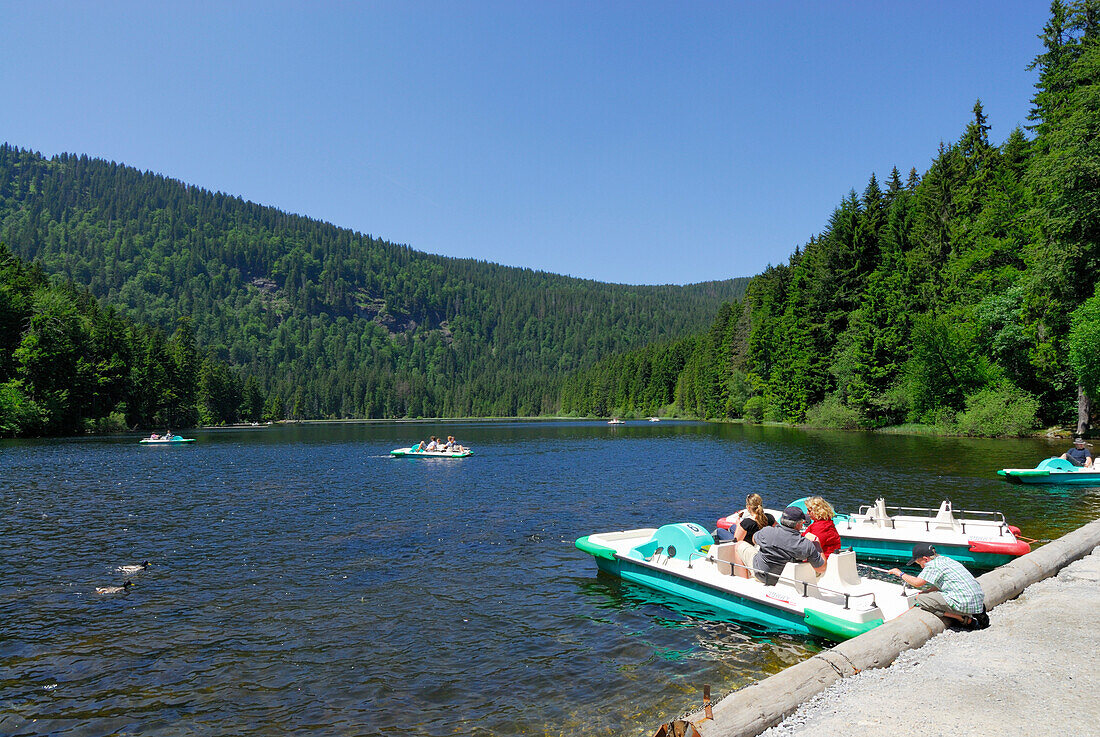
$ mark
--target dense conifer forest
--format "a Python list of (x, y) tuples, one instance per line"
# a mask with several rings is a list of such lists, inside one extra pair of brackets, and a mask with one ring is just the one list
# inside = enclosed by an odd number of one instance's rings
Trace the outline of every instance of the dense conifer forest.
[(941, 144), (926, 172), (892, 173), (883, 184), (872, 175), (860, 194), (853, 190), (837, 206), (823, 230), (788, 259), (752, 279), (743, 302), (722, 307), (708, 332), (610, 358), (569, 378), (562, 391), (563, 411), (583, 414), (652, 413), (665, 404), (700, 417), (805, 422), (822, 426), (876, 428), (912, 423), (975, 436), (1024, 434), (1040, 424), (1087, 425), (1091, 399), (1100, 396), (1100, 58), (1100, 2), (1069, 3), (1055, 2), (1041, 36), (1046, 49), (1034, 62), (1037, 78), (1029, 130), (1015, 129), (1002, 144), (993, 146), (980, 100), (973, 108), (973, 119), (956, 141)]
[(794, 422), (845, 428), (878, 428), (910, 424), (975, 435), (1023, 434), (1040, 425), (1071, 424), (1085, 430), (1100, 384), (1100, 0), (1054, 1), (1042, 37), (1030, 126), (994, 145), (980, 100), (960, 137), (939, 147), (926, 171), (875, 178), (842, 199), (818, 235), (754, 279), (653, 287), (605, 284), (479, 262), (444, 258), (88, 156), (45, 157), (8, 144), (0, 145), (0, 433), (51, 433), (282, 418), (656, 414)]
[[(3, 387), (0, 420), (9, 433), (72, 433), (86, 426), (141, 426), (248, 419), (538, 415), (557, 412), (562, 377), (605, 356), (690, 333), (705, 326), (721, 303), (742, 297), (747, 278), (673, 287), (614, 285), (474, 261), (433, 256), (344, 229), (86, 156), (64, 155), (50, 158), (6, 144), (0, 146), (0, 244), (5, 244), (5, 276), (0, 288), (0, 383)], [(126, 390), (98, 391), (92, 387), (113, 383), (84, 352), (104, 319), (127, 336), (125, 350), (94, 355), (128, 376)], [(68, 320), (69, 340), (51, 345), (60, 357), (50, 378), (38, 373), (35, 342), (53, 314)], [(134, 356), (146, 356), (149, 340), (154, 343), (152, 363), (184, 388), (152, 383), (134, 374)], [(172, 363), (160, 355), (186, 343), (188, 357)], [(88, 384), (66, 388), (66, 370)]]

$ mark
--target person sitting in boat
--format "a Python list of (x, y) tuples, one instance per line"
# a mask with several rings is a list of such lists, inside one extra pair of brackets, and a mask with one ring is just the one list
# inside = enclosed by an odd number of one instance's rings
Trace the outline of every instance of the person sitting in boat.
[(835, 515), (835, 511), (827, 501), (817, 495), (806, 500), (805, 504), (812, 522), (803, 533), (804, 538), (816, 542), (826, 559), (833, 553), (841, 548), (841, 541), (840, 536), (832, 520)]
[(755, 533), (761, 529), (777, 524), (774, 516), (764, 510), (762, 498), (759, 494), (752, 493), (746, 496), (746, 507), (731, 517), (729, 529), (717, 528), (715, 537), (718, 543), (745, 540), (752, 545)]
[(988, 616), (985, 612), (984, 592), (975, 577), (958, 561), (938, 554), (933, 546), (927, 543), (918, 543), (913, 548), (912, 557), (908, 565), (920, 564), (922, 571), (920, 577), (907, 574), (896, 568), (890, 569), (888, 573), (898, 576), (906, 585), (925, 590), (916, 596), (916, 606), (937, 615), (943, 620), (952, 620), (969, 629), (983, 629), (989, 625)]
[(429, 441), (425, 449), (426, 451), (433, 452), (440, 450), (438, 439), (436, 436), (431, 436)]
[(826, 568), (825, 559), (814, 542), (802, 537), (801, 532), (806, 520), (805, 512), (797, 507), (788, 507), (782, 512), (779, 526), (763, 528), (754, 535), (755, 546), (740, 541), (735, 549), (740, 555), (746, 566), (753, 569), (755, 577), (766, 585), (772, 586), (776, 584), (787, 562), (809, 562), (818, 576), (822, 575)]
[(1074, 441), (1074, 447), (1072, 447), (1059, 457), (1063, 459), (1067, 460), (1075, 466), (1089, 469), (1093, 469), (1093, 457), (1083, 437), (1076, 437)]
[(156, 433), (151, 433), (149, 440), (156, 440), (160, 439), (160, 435)]
[[(762, 499), (758, 494), (752, 493), (746, 496), (746, 508), (740, 511), (732, 517), (731, 529), (717, 528), (715, 535), (717, 543), (734, 541), (738, 543), (744, 542), (753, 547), (756, 532), (766, 527), (771, 527), (777, 524), (774, 516), (764, 510)], [(745, 562), (738, 551), (739, 546), (734, 546), (732, 553), (733, 570), (735, 574), (744, 578), (750, 578), (750, 564)]]
[(173, 435), (170, 430), (167, 430), (164, 436), (165, 441), (166, 440), (171, 440), (173, 437)]

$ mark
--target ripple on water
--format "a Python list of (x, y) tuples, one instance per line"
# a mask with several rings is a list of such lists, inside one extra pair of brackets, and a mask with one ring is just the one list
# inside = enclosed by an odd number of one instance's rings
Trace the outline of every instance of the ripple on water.
[[(6, 624), (0, 642), (0, 734), (379, 734), (398, 729), (409, 735), (514, 734), (640, 735), (697, 703), (704, 683), (719, 694), (811, 656), (824, 644), (753, 627), (602, 575), (571, 543), (580, 534), (682, 521), (711, 525), (757, 491), (772, 505), (820, 492), (845, 511), (885, 494), (890, 504), (933, 506), (950, 496), (959, 508), (999, 508), (1034, 537), (1055, 537), (1100, 512), (1096, 490), (1010, 488), (991, 474), (997, 467), (1027, 465), (1052, 453), (1041, 441), (956, 441), (665, 422), (612, 428), (596, 423), (426, 425), (348, 425), (205, 433), (189, 448), (140, 448), (134, 439), (0, 442), (1, 621)], [(388, 458), (388, 450), (453, 428), (479, 455), (455, 463)], [(148, 559), (153, 563), (124, 595), (97, 597), (94, 587), (121, 582), (116, 566)]]

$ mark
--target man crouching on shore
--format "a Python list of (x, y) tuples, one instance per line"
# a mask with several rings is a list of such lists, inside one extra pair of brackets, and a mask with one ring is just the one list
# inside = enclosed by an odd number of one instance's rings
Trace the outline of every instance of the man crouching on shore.
[(920, 564), (923, 573), (919, 577), (904, 573), (897, 568), (890, 569), (889, 573), (900, 577), (903, 582), (922, 591), (916, 598), (916, 606), (933, 613), (945, 620), (954, 620), (967, 629), (983, 629), (989, 626), (988, 616), (985, 612), (984, 593), (977, 579), (959, 562), (937, 554), (934, 547), (925, 543), (919, 543), (913, 547), (913, 556), (908, 565)]

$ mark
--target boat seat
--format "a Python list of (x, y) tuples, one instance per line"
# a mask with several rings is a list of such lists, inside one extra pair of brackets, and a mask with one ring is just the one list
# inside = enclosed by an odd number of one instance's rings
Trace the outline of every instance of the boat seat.
[(940, 529), (949, 529), (954, 530), (956, 526), (956, 521), (953, 515), (952, 506), (950, 501), (944, 500), (941, 504), (933, 523), (934, 527)]
[(710, 546), (710, 552), (714, 555), (719, 573), (723, 575), (729, 575), (733, 574), (733, 552), (736, 542), (729, 542)]
[(818, 581), (822, 588), (834, 591), (843, 591), (860, 585), (861, 580), (856, 567), (856, 553), (852, 550), (842, 550), (830, 555), (827, 561), (826, 571)]
[[(781, 575), (783, 577), (777, 582), (776, 586), (786, 586), (793, 589), (801, 596), (804, 588), (801, 584), (795, 582), (806, 582), (812, 584), (817, 584), (818, 580), (813, 567), (810, 563), (806, 562), (797, 563), (793, 562), (787, 562)], [(813, 595), (814, 587), (810, 586), (807, 592), (809, 595)]]
[(881, 528), (894, 528), (893, 521), (886, 511), (886, 507), (884, 498), (878, 498), (873, 506), (869, 508), (867, 515), (867, 520), (872, 523)]

